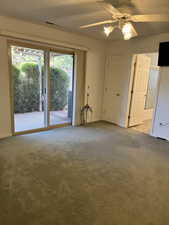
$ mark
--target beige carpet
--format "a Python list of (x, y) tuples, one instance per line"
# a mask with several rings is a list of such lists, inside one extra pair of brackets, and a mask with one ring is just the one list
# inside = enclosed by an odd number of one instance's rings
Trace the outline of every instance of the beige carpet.
[(0, 141), (0, 225), (165, 225), (169, 224), (169, 143), (129, 129), (122, 129), (106, 123), (96, 123), (86, 127), (72, 128), (64, 128), (47, 132), (9, 138)]

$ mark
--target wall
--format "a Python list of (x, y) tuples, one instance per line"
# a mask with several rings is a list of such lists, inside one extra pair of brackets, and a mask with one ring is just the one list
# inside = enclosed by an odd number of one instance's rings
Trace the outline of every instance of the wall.
[[(90, 86), (90, 97), (89, 102), (93, 109), (93, 114), (90, 121), (96, 121), (101, 119), (102, 98), (103, 94), (104, 69), (105, 61), (105, 42), (93, 39), (88, 37), (73, 33), (59, 30), (44, 25), (36, 24), (15, 19), (7, 17), (0, 16), (0, 35), (4, 35), (13, 36), (21, 38), (44, 42), (61, 46), (70, 47), (87, 50), (86, 69), (86, 87)], [(7, 42), (6, 38), (1, 37), (0, 40), (1, 60), (0, 61), (0, 138), (12, 135), (10, 126), (11, 122), (10, 111), (9, 84), (8, 58), (7, 53)]]
[[(119, 90), (120, 97), (118, 101), (114, 101), (113, 111), (110, 111), (115, 115), (119, 114), (120, 115), (116, 122), (119, 126), (126, 127), (127, 125), (128, 110), (129, 110), (128, 106), (128, 102), (130, 98), (131, 97), (129, 92), (131, 85), (131, 72), (133, 68), (133, 55), (135, 54), (148, 53), (158, 52), (159, 44), (159, 42), (168, 41), (169, 39), (169, 33), (165, 34), (157, 35), (152, 36), (132, 39), (128, 41), (117, 41), (109, 42), (107, 46), (107, 50), (106, 54), (108, 59), (118, 56), (120, 61), (120, 66), (114, 70), (111, 67), (111, 76), (116, 77), (116, 82), (111, 84), (113, 89), (119, 89), (118, 92)], [(102, 113), (102, 120), (106, 119), (105, 114), (105, 110), (108, 110), (110, 105), (112, 104), (112, 97), (111, 94), (108, 98), (104, 98), (104, 101)], [(107, 73), (106, 71), (105, 77), (110, 76), (108, 71)]]

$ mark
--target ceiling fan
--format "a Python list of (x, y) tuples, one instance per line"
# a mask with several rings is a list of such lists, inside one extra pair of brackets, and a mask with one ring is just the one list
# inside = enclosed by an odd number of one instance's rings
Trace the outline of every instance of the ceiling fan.
[(83, 28), (88, 28), (101, 25), (104, 25), (104, 31), (107, 37), (112, 33), (115, 28), (116, 28), (120, 29), (123, 35), (124, 39), (124, 40), (128, 40), (136, 36), (138, 36), (138, 34), (133, 25), (132, 22), (169, 22), (169, 14), (165, 14), (161, 15), (160, 14), (140, 15), (133, 15), (126, 13), (122, 13), (112, 5), (111, 4), (104, 1), (100, 1), (97, 3), (101, 4), (106, 11), (111, 14), (112, 19), (91, 24), (80, 26), (80, 28), (85, 29)]

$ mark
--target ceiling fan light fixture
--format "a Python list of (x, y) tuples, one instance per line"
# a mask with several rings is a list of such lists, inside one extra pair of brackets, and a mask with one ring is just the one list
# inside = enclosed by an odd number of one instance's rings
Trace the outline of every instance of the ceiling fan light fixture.
[(123, 33), (124, 40), (130, 40), (132, 38), (132, 34), (130, 33), (125, 33), (124, 35)]
[(135, 36), (137, 36), (137, 34), (133, 28), (132, 24), (129, 22), (125, 23), (122, 27), (122, 30), (121, 28), (124, 38), (124, 40), (128, 40)]
[(104, 26), (104, 33), (106, 34), (107, 38), (110, 34), (114, 29), (115, 28), (111, 25), (107, 26)]
[(132, 27), (131, 23), (128, 22), (126, 23), (122, 26), (122, 31), (124, 38), (124, 40), (129, 40), (132, 36)]

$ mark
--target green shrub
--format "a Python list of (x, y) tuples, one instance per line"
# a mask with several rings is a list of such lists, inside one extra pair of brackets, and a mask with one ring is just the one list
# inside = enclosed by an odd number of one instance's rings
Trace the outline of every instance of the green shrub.
[(21, 84), (20, 75), (20, 71), (17, 67), (13, 66), (12, 67), (12, 72), (14, 83), (14, 111), (17, 113), (21, 112), (20, 111), (20, 105), (22, 104), (21, 95)]
[(51, 91), (51, 95), (50, 110), (53, 111), (59, 110), (63, 110), (66, 105), (67, 105), (68, 99), (68, 92), (69, 82), (69, 78), (66, 72), (60, 69), (53, 67), (52, 67), (50, 71), (51, 71)]
[(40, 83), (39, 76), (40, 74), (39, 69), (37, 64), (33, 63), (25, 63), (21, 65), (21, 72), (22, 78), (21, 76), (22, 82), (22, 91), (24, 98), (22, 102), (23, 106), (22, 112), (28, 112), (39, 111), (39, 107), (40, 91)]
[[(14, 83), (14, 107), (15, 113), (24, 113), (28, 112), (39, 111), (40, 87), (40, 82), (39, 78), (40, 76), (40, 72), (37, 64), (33, 63), (23, 63), (20, 67), (20, 71), (17, 67), (13, 66), (12, 67), (12, 72)], [(50, 92), (51, 90), (51, 95), (50, 110), (52, 111), (63, 110), (66, 105), (67, 105), (68, 97), (69, 78), (67, 74), (67, 73), (60, 69), (53, 67), (52, 67), (50, 71), (51, 73), (51, 78), (50, 76), (51, 82), (51, 87)], [(44, 70), (42, 67), (42, 76), (44, 76)]]

